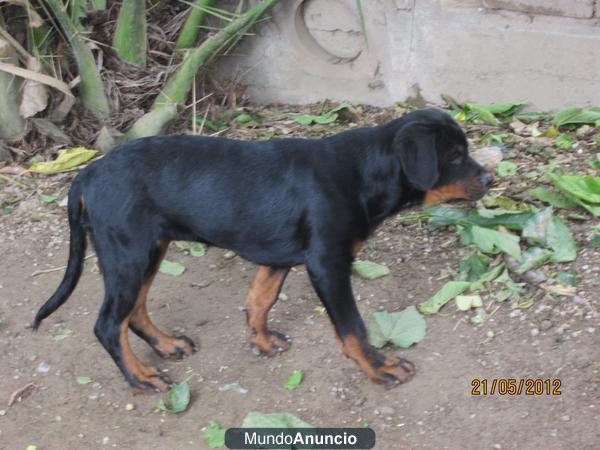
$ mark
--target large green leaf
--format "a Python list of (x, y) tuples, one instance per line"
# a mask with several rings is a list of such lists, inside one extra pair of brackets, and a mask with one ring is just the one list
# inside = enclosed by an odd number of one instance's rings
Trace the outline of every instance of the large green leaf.
[[(444, 226), (453, 225), (460, 225), (465, 226), (476, 225), (490, 228), (494, 228), (500, 225), (513, 230), (521, 231), (526, 222), (533, 216), (533, 212), (519, 212), (507, 211), (485, 210), (469, 211), (467, 212), (458, 208), (453, 208), (441, 206), (426, 209), (425, 214), (430, 218), (429, 223), (429, 228), (435, 230)], [(495, 212), (488, 217), (482, 215), (493, 211)]]
[(467, 290), (471, 286), (471, 282), (459, 281), (449, 281), (432, 297), (418, 305), (419, 311), (424, 314), (429, 315), (437, 313), (440, 309), (444, 305), (453, 298)]
[(502, 232), (477, 226), (473, 226), (471, 229), (471, 233), (474, 244), (482, 251), (486, 253), (497, 253), (497, 251), (502, 251), (513, 257), (518, 261), (522, 261), (521, 252), (519, 244), (519, 237), (510, 233)]
[(566, 175), (548, 174), (549, 177), (557, 187), (563, 191), (568, 193), (585, 202), (595, 204), (600, 204), (600, 178), (598, 177), (579, 175)]
[(389, 342), (398, 347), (405, 348), (419, 342), (424, 338), (426, 329), (426, 324), (424, 319), (414, 306), (411, 306), (400, 312), (389, 313), (384, 311), (371, 313), (368, 329), (368, 341), (375, 347), (380, 348)]

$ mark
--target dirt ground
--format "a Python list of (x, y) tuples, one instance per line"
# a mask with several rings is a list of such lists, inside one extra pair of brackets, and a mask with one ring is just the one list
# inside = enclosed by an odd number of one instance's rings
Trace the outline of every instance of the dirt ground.
[[(171, 245), (167, 259), (185, 264), (186, 272), (177, 278), (159, 273), (150, 293), (149, 306), (153, 319), (166, 331), (190, 336), (201, 350), (183, 361), (161, 361), (145, 343), (132, 336), (134, 351), (143, 361), (166, 370), (175, 381), (189, 378), (193, 399), (187, 412), (174, 415), (156, 410), (160, 394), (133, 395), (108, 355), (96, 340), (92, 328), (104, 292), (94, 256), (87, 260), (82, 278), (73, 296), (33, 334), (29, 326), (38, 307), (52, 294), (63, 276), (62, 269), (68, 254), (68, 229), (63, 205), (41, 203), (34, 196), (0, 219), (0, 449), (23, 449), (35, 443), (39, 449), (122, 448), (207, 449), (200, 436), (211, 419), (226, 427), (240, 426), (248, 411), (291, 412), (315, 427), (370, 426), (376, 431), (378, 449), (596, 449), (600, 440), (600, 326), (600, 250), (583, 247), (574, 265), (578, 274), (578, 293), (573, 297), (540, 298), (530, 309), (511, 309), (509, 305), (491, 306), (492, 316), (480, 326), (469, 323), (467, 314), (448, 304), (439, 315), (428, 317), (426, 339), (404, 352), (387, 348), (386, 354), (401, 354), (416, 364), (417, 375), (411, 382), (389, 390), (370, 382), (355, 364), (341, 356), (331, 328), (302, 266), (289, 274), (281, 298), (270, 314), (270, 327), (293, 338), (291, 349), (273, 358), (255, 357), (245, 339), (245, 316), (241, 307), (254, 271), (253, 265), (237, 257), (229, 258), (222, 249), (210, 248), (204, 257), (194, 258)], [(453, 230), (436, 231), (392, 218), (375, 235), (359, 257), (388, 265), (392, 274), (372, 282), (356, 278), (352, 281), (363, 317), (377, 310), (397, 311), (427, 299), (448, 280), (442, 274), (457, 267), (466, 250)], [(562, 395), (472, 396), (472, 379), (560, 379)], [(292, 392), (282, 386), (296, 368), (304, 372), (303, 384)], [(247, 390), (246, 394), (218, 390), (224, 383), (237, 383)], [(10, 395), (30, 382), (35, 385), (8, 407)], [(90, 376), (94, 381), (83, 386), (76, 381), (77, 376)], [(53, 339), (62, 328), (73, 332), (60, 340)], [(61, 178), (64, 193), (71, 176)], [(575, 226), (576, 240), (583, 239)]]

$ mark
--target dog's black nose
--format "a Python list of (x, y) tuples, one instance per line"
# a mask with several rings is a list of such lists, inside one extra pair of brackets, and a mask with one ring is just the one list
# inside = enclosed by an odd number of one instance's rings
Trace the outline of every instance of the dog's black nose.
[(491, 174), (487, 172), (484, 172), (480, 177), (480, 181), (481, 185), (485, 187), (489, 187), (491, 184), (493, 180), (493, 178)]

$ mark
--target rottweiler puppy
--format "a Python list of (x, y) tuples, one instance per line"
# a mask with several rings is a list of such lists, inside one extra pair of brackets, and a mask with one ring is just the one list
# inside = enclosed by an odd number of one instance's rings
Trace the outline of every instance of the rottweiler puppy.
[(146, 341), (162, 358), (180, 358), (196, 351), (193, 341), (185, 336), (171, 336), (158, 329), (149, 318), (146, 306), (148, 291), (171, 240), (188, 240), (228, 249), (259, 266), (245, 301), (250, 344), (269, 357), (289, 348), (288, 337), (267, 328), (267, 316), (292, 265), (305, 265), (313, 286), (331, 319), (343, 353), (354, 360), (372, 381), (392, 385), (408, 381), (415, 372), (413, 364), (399, 357), (386, 357), (368, 344), (366, 329), (356, 305), (351, 286), (351, 264), (364, 242), (382, 221), (412, 203), (432, 204), (457, 199), (475, 200), (483, 196), (492, 180), (491, 175), (469, 156), (467, 138), (457, 123), (447, 114), (434, 108), (411, 112), (384, 125), (347, 131), (322, 139), (281, 139), (257, 142), (211, 137), (174, 135), (144, 138), (126, 143), (82, 170), (71, 185), (68, 200), (70, 243), (68, 266), (61, 285), (35, 316), (33, 329), (68, 299), (80, 278), (88, 234), (95, 248), (105, 287), (104, 300), (93, 331), (132, 387), (166, 390), (171, 382), (165, 374), (140, 362), (129, 347), (128, 329)]

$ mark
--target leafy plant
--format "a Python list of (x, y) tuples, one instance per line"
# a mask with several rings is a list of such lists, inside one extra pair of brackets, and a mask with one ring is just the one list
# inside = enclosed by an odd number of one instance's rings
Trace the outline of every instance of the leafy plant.
[(160, 264), (159, 268), (159, 272), (169, 275), (174, 276), (179, 276), (185, 272), (186, 267), (180, 263), (167, 260), (163, 259)]

